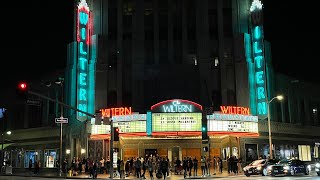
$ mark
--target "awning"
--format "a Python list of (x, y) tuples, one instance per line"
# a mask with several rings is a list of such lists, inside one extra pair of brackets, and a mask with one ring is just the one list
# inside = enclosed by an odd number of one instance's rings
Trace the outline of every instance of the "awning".
[[(3, 149), (4, 149), (9, 146), (14, 144), (16, 143), (6, 143), (4, 144), (3, 145)], [(0, 146), (0, 150), (2, 150), (2, 143)]]

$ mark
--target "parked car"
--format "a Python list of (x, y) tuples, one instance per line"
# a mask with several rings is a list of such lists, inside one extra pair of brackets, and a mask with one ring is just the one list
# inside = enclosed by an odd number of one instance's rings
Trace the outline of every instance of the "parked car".
[(318, 176), (320, 176), (320, 161), (316, 163), (315, 166), (315, 170)]
[(296, 159), (283, 159), (285, 160), (281, 160), (277, 163), (273, 165), (268, 167), (268, 174), (272, 175), (270, 176), (285, 175), (291, 175), (293, 176), (299, 174), (303, 174), (308, 175), (311, 169), (310, 165), (308, 165), (304, 162), (300, 160)]
[(256, 160), (251, 163), (243, 168), (244, 173), (248, 178), (251, 175), (259, 175), (266, 176), (268, 173), (267, 168), (271, 165), (272, 165), (278, 162), (278, 160), (277, 160), (259, 159), (261, 160)]

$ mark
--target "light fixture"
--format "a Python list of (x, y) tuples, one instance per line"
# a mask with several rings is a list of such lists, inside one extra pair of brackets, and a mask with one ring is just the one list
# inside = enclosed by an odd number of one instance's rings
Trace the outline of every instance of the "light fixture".
[(81, 149), (81, 154), (83, 154), (87, 151), (85, 149)]
[(71, 150), (70, 152), (70, 149), (66, 149), (66, 154), (70, 154)]
[(11, 131), (7, 131), (6, 133), (7, 135), (11, 135), (12, 132)]

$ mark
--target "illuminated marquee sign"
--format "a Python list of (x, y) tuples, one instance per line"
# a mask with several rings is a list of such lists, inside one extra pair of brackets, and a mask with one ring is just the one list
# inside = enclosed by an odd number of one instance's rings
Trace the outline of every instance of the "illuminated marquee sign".
[[(78, 5), (77, 18), (77, 31), (78, 59), (77, 64), (78, 62), (77, 81), (77, 108), (83, 111), (88, 112), (88, 90), (89, 86), (88, 77), (88, 68), (89, 46), (89, 41), (90, 43), (89, 37), (90, 17), (89, 8), (85, 0), (81, 0)], [(81, 112), (77, 112), (77, 119), (81, 121), (85, 121), (87, 118), (87, 116)]]
[(221, 112), (215, 112), (214, 114), (208, 115), (207, 114), (208, 124), (208, 131), (216, 131), (223, 132), (227, 131), (234, 132), (245, 132), (258, 133), (258, 116), (256, 116), (250, 115), (250, 109), (246, 107), (226, 106), (220, 106)]
[(132, 114), (132, 110), (131, 107), (121, 107), (119, 108), (114, 108), (104, 109), (100, 109), (100, 111), (102, 115), (102, 117), (110, 117), (111, 114), (113, 116), (111, 117), (125, 115), (130, 115)]
[[(254, 63), (254, 69), (255, 73), (254, 77), (255, 85), (255, 95), (256, 109), (255, 111), (260, 118), (263, 119), (266, 117), (267, 113), (267, 109), (266, 88), (266, 73), (265, 68), (264, 49), (262, 18), (262, 5), (261, 1), (257, 0), (254, 0), (250, 8), (253, 27), (252, 28), (252, 52)], [(253, 100), (255, 99), (250, 99)]]
[(161, 132), (182, 131), (200, 131), (201, 129), (201, 125), (202, 113), (152, 113), (152, 132)]
[(194, 102), (186, 100), (178, 99), (174, 99), (172, 100), (167, 100), (156, 104), (151, 107), (151, 111), (154, 112), (173, 113), (186, 113), (197, 112), (201, 112), (202, 110), (202, 106)]
[(230, 121), (232, 120), (224, 121), (212, 120), (208, 120), (208, 131), (228, 132), (245, 132), (258, 133), (258, 124), (257, 122), (239, 121)]
[[(130, 115), (126, 115), (114, 116), (112, 117), (113, 121), (113, 127), (119, 127), (120, 133), (133, 133), (146, 132), (146, 114), (132, 114)], [(91, 125), (91, 133), (92, 135), (97, 134), (110, 134), (110, 125)]]

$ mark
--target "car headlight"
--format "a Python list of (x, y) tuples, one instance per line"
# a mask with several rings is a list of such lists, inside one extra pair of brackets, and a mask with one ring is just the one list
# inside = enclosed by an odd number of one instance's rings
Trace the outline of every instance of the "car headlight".
[(291, 168), (288, 166), (284, 166), (283, 169), (288, 170)]
[(263, 167), (259, 166), (258, 165), (257, 170), (261, 170), (262, 168)]
[(268, 166), (267, 168), (268, 170), (272, 170), (272, 166)]
[(320, 168), (320, 163), (316, 163), (315, 167), (316, 166), (318, 168)]
[(307, 167), (310, 171), (311, 169), (311, 165), (308, 165)]

